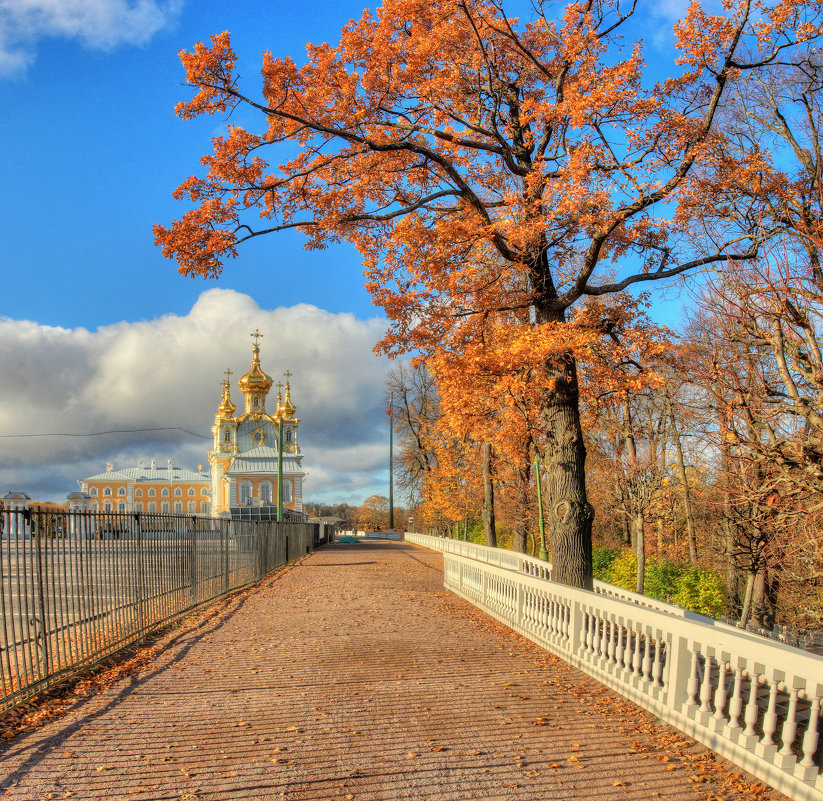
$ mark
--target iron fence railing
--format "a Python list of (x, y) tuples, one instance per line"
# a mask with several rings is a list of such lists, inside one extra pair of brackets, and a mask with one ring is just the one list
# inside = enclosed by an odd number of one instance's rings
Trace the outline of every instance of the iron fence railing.
[(259, 581), (269, 572), (328, 540), (330, 532), (315, 524), (131, 513), (97, 513), (5, 508), (0, 505), (0, 683), (0, 711), (8, 710), (81, 668), (94, 663), (144, 636), (147, 632), (204, 603)]

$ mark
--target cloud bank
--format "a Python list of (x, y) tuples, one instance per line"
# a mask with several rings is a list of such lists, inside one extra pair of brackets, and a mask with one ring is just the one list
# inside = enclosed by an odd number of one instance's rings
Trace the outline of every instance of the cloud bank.
[[(307, 304), (271, 310), (260, 309), (251, 297), (231, 290), (212, 289), (203, 293), (187, 316), (167, 315), (150, 321), (124, 322), (91, 331), (50, 327), (31, 322), (0, 318), (0, 474), (0, 496), (10, 489), (24, 491), (38, 500), (64, 500), (67, 493), (78, 488), (75, 480), (104, 470), (107, 462), (126, 467), (139, 458), (173, 459), (181, 467), (207, 463), (212, 427), (226, 367), (234, 372), (232, 398), (240, 411), (244, 406), (236, 381), (250, 367), (252, 329), (261, 329), (261, 366), (276, 379), (286, 370), (291, 370), (292, 397), (301, 421), (300, 441), (308, 474), (304, 496), (312, 500), (358, 503), (374, 492), (384, 493), (387, 433), (382, 390), (389, 363), (371, 352), (385, 330), (385, 320), (359, 320), (349, 314), (333, 314)], [(178, 430), (84, 436), (19, 436), (34, 434), (88, 434), (119, 429), (160, 428), (182, 426), (200, 437)]]
[(108, 50), (122, 44), (145, 44), (160, 30), (176, 19), (182, 6), (182, 0), (0, 0), (0, 75), (8, 75), (24, 71), (34, 59), (37, 42), (44, 37), (77, 39), (91, 49)]

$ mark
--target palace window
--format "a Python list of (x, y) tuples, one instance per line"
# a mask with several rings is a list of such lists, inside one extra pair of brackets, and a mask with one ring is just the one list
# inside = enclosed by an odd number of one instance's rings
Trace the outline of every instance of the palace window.
[(108, 497), (112, 496), (112, 491), (111, 487), (105, 487), (104, 489), (104, 493), (103, 491), (104, 496)]
[(169, 488), (167, 487), (163, 487), (161, 491), (161, 496), (164, 497), (168, 497), (169, 495)]
[(268, 504), (272, 504), (272, 486), (270, 482), (266, 481), (260, 484), (260, 496), (263, 503)]
[(151, 513), (156, 513), (157, 511), (157, 506), (155, 501), (152, 501), (148, 502), (148, 512)]
[(156, 488), (152, 487), (148, 489), (148, 496), (151, 497), (156, 497)]
[(182, 501), (175, 501), (174, 506), (174, 510), (176, 514), (182, 514), (183, 510), (183, 506)]
[(90, 491), (90, 495), (93, 497), (97, 497), (98, 495), (98, 488), (96, 487), (92, 487)]
[(135, 491), (135, 497), (143, 497), (143, 492), (142, 488), (137, 488)]
[(203, 487), (201, 490), (201, 495), (208, 495), (208, 491), (209, 492), (207, 487)]
[(182, 488), (178, 487), (177, 486), (174, 490), (174, 496), (177, 497), (182, 497)]
[(187, 493), (188, 496), (193, 496), (197, 493), (194, 487), (189, 487)]
[(188, 501), (187, 504), (187, 511), (192, 514), (196, 512), (196, 501)]
[(93, 501), (90, 505), (90, 510), (93, 512), (97, 512), (99, 508), (98, 502), (97, 501)]
[(119, 500), (118, 505), (118, 509), (117, 507), (118, 512), (123, 513), (126, 511), (126, 506), (125, 502)]
[(164, 500), (161, 504), (161, 512), (165, 514), (168, 514), (170, 510), (169, 502)]
[(207, 513), (208, 511), (209, 506), (208, 501), (202, 501), (201, 504), (201, 513)]
[(136, 502), (135, 505), (135, 511), (138, 512), (143, 512), (143, 503), (141, 502)]
[(111, 512), (112, 510), (112, 504), (109, 500), (104, 503), (103, 510), (105, 512)]
[(125, 487), (120, 487), (118, 490), (118, 496), (121, 497), (125, 497), (127, 493)]
[(289, 481), (283, 481), (282, 489), (283, 495), (283, 503), (288, 503), (292, 501), (292, 483)]

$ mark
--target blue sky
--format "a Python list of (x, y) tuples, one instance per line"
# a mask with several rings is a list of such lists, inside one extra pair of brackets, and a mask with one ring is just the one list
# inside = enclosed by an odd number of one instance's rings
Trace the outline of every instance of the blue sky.
[[(182, 425), (208, 436), (223, 371), (230, 366), (237, 377), (247, 369), (250, 330), (264, 330), (263, 365), (272, 375), (291, 369), (295, 401), (304, 420), (301, 438), (311, 479), (305, 487), (308, 499), (359, 502), (370, 493), (386, 493), (385, 422), (381, 389), (388, 364), (370, 353), (386, 326), (365, 289), (358, 255), (346, 245), (306, 252), (299, 234), (286, 233), (247, 243), (217, 283), (181, 277), (153, 243), (152, 223), (168, 223), (185, 210), (170, 194), (184, 178), (201, 170), (199, 159), (226, 124), (216, 117), (184, 122), (173, 116), (174, 103), (189, 97), (177, 52), (228, 28), (247, 87), (256, 85), (263, 50), (302, 62), (306, 42), (337, 42), (342, 25), (363, 12), (363, 0), (337, 0), (296, 5), (276, 0), (15, 0), (0, 4), (0, 120), (3, 244), (0, 254), (0, 435), (60, 432), (92, 432), (114, 428)], [(139, 457), (165, 459), (192, 466), (204, 460), (208, 442), (173, 433), (140, 436), (28, 439), (0, 438), (0, 495), (13, 488), (43, 499), (60, 499), (76, 488), (75, 479), (100, 471), (109, 460), (121, 466)], [(665, 55), (673, 16), (685, 3), (669, 0), (651, 10), (650, 55)], [(676, 300), (657, 308), (671, 322), (680, 305)]]

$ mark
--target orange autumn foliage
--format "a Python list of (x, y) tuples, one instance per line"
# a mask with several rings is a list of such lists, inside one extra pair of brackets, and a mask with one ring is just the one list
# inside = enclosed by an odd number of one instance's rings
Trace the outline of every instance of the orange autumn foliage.
[[(590, 544), (592, 509), (586, 498), (577, 357), (609, 343), (608, 317), (596, 321), (599, 300), (635, 285), (682, 275), (707, 264), (755, 257), (762, 232), (738, 219), (726, 220), (700, 198), (695, 176), (723, 175), (723, 132), (717, 127), (718, 111), (735, 79), (787, 56), (800, 43), (812, 42), (821, 33), (818, 4), (799, 0), (730, 0), (714, 15), (695, 0), (675, 28), (677, 57), (666, 79), (653, 85), (646, 75), (640, 13), (609, 0), (567, 3), (562, 9), (538, 2), (532, 20), (509, 18), (499, 0), (384, 0), (378, 9), (345, 26), (338, 45), (308, 45), (305, 65), (263, 54), (262, 103), (239, 87), (228, 32), (181, 55), (194, 96), (176, 107), (180, 117), (226, 112), (240, 105), (260, 116), (259, 132), (234, 127), (214, 141), (214, 154), (203, 159), (207, 174), (186, 180), (176, 194), (195, 205), (169, 227), (155, 226), (156, 240), (186, 275), (216, 276), (245, 240), (293, 227), (307, 235), (310, 249), (347, 239), (361, 251), (370, 292), (392, 322), (381, 348), (392, 355), (415, 350), (442, 355), (440, 370), (450, 371), (445, 354), (483, 361), (486, 341), (503, 382), (528, 384), (533, 352), (544, 356), (542, 389), (536, 391), (539, 435), (545, 442), (546, 489), (558, 580), (581, 586), (591, 585)], [(712, 237), (695, 244), (692, 224), (704, 214), (715, 215)], [(588, 312), (573, 307), (594, 298)]]

